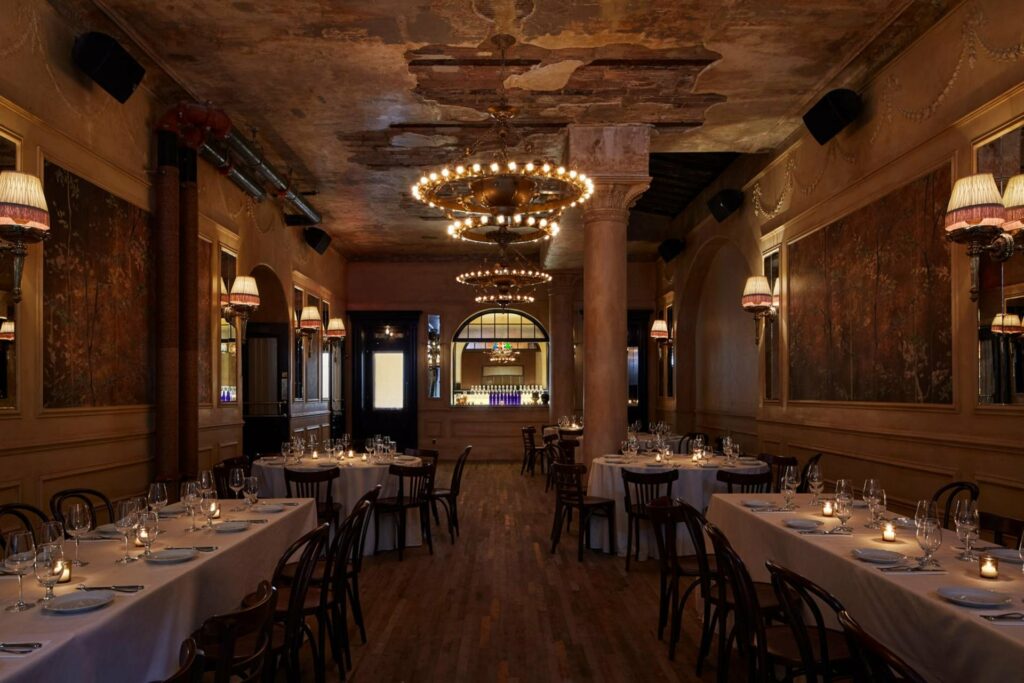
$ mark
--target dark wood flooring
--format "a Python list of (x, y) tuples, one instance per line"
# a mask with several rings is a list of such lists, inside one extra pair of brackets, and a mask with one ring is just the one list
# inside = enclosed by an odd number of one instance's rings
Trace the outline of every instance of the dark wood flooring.
[[(354, 666), (348, 681), (447, 681), (715, 681), (715, 661), (709, 661), (701, 678), (693, 673), (697, 636), (696, 617), (691, 608), (683, 622), (685, 631), (674, 661), (668, 660), (666, 643), (657, 640), (658, 569), (656, 559), (633, 564), (627, 575), (623, 559), (589, 551), (581, 564), (576, 559), (575, 535), (564, 536), (556, 554), (551, 555), (549, 538), (553, 509), (552, 494), (544, 492), (544, 477), (520, 477), (518, 463), (472, 464), (465, 471), (461, 504), (462, 534), (452, 546), (442, 527), (435, 527), (435, 554), (430, 557), (425, 546), (408, 550), (402, 563), (394, 552), (384, 553), (364, 563), (363, 598), (369, 642), (363, 646), (352, 626)], [(303, 663), (303, 680), (314, 680), (307, 648)], [(338, 680), (336, 667), (329, 661), (328, 680)], [(443, 470), (438, 480), (447, 481), (448, 473)]]

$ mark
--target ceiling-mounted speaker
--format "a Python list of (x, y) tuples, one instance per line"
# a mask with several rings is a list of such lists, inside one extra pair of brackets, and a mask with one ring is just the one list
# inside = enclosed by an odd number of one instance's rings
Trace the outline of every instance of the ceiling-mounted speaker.
[(324, 254), (328, 248), (331, 242), (331, 238), (327, 232), (319, 228), (313, 227), (306, 227), (303, 232), (306, 243), (319, 254)]
[(856, 119), (860, 115), (863, 105), (861, 97), (854, 90), (844, 89), (836, 89), (828, 92), (803, 116), (803, 120), (808, 130), (819, 144), (823, 145)]
[(145, 74), (145, 68), (140, 64), (111, 36), (100, 32), (90, 32), (79, 35), (75, 40), (72, 52), (73, 62), (86, 73), (99, 85), (121, 103), (125, 103), (136, 89)]
[(738, 209), (742, 206), (744, 198), (743, 192), (735, 189), (723, 189), (718, 192), (709, 199), (707, 203), (708, 209), (718, 222), (722, 222)]
[(685, 250), (685, 243), (679, 239), (669, 239), (662, 242), (658, 248), (658, 253), (660, 257), (665, 263), (669, 263)]

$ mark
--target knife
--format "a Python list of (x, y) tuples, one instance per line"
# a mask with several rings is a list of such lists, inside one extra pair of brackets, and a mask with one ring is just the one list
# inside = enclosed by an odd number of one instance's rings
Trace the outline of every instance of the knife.
[(981, 615), (981, 617), (989, 621), (1024, 621), (1024, 613), (1016, 612), (1007, 613), (992, 615)]
[(943, 568), (930, 568), (914, 566), (891, 566), (889, 567), (881, 567), (878, 569), (882, 572), (895, 572), (904, 573), (908, 572), (923, 573), (944, 573), (947, 571)]
[(144, 589), (144, 585), (121, 585), (99, 586), (92, 586), (78, 585), (77, 590), (87, 591), (110, 590), (125, 593), (134, 593)]
[(189, 547), (168, 547), (164, 549), (171, 550), (193, 550), (199, 552), (212, 552), (218, 549), (218, 546), (193, 546)]
[(33, 650), (38, 649), (42, 647), (42, 643), (35, 642), (15, 643), (10, 643), (0, 642), (0, 648), (28, 649)]
[(268, 523), (268, 519), (234, 519), (229, 521), (242, 522), (258, 524)]

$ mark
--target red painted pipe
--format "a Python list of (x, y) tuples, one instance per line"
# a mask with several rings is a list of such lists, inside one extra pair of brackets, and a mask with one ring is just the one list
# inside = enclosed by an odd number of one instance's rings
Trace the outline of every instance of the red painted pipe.
[(204, 143), (208, 135), (221, 140), (233, 129), (231, 119), (223, 110), (217, 109), (206, 103), (181, 101), (165, 113), (156, 126), (157, 130), (177, 134), (184, 145), (195, 150)]

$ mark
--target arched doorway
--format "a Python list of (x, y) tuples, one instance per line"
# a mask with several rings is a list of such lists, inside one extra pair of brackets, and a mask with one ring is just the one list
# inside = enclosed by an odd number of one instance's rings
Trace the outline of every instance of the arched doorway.
[(288, 381), (290, 338), (291, 333), (288, 308), (283, 286), (275, 272), (267, 265), (258, 265), (251, 271), (260, 292), (260, 307), (252, 314), (247, 327), (246, 341), (242, 352), (243, 396), (243, 450), (247, 456), (253, 457), (258, 453), (278, 452), (281, 443), (289, 438)]

